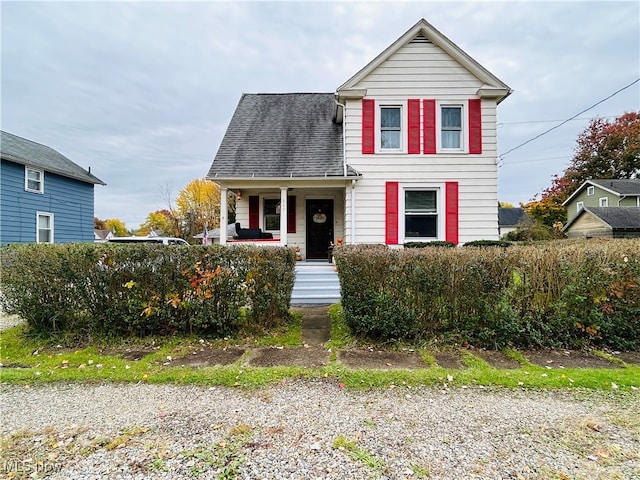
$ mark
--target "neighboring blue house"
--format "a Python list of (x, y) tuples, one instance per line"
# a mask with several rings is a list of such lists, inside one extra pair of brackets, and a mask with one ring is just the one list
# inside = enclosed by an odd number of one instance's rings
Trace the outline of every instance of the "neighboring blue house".
[(49, 243), (94, 242), (94, 184), (105, 185), (102, 181), (61, 154), (51, 148), (3, 131), (0, 138), (1, 165), (0, 170), (0, 245), (15, 243)]

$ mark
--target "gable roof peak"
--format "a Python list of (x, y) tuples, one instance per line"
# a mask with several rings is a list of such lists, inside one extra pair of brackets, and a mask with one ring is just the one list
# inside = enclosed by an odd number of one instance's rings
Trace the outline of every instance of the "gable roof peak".
[(478, 92), (478, 95), (497, 98), (498, 104), (507, 97), (512, 91), (509, 87), (475, 60), (423, 18), (412, 27), (363, 68), (338, 88), (337, 93), (355, 88), (359, 82), (401, 48), (410, 42), (423, 43), (432, 43), (441, 49), (465, 68), (473, 75), (485, 84)]

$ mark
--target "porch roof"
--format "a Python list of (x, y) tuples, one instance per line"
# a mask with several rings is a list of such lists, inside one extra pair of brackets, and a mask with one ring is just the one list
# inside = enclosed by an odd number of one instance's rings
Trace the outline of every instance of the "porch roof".
[[(300, 179), (345, 178), (345, 169), (343, 155), (343, 137), (342, 126), (334, 122), (335, 102), (333, 93), (292, 93), (288, 94), (243, 94), (232, 118), (207, 176), (210, 180), (251, 180), (281, 178)], [(360, 173), (347, 166), (346, 177), (358, 177)]]

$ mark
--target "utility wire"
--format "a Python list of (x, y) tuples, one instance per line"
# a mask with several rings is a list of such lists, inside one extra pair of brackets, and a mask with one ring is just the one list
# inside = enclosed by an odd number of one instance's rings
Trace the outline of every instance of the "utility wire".
[(587, 108), (576, 114), (570, 118), (561, 122), (560, 124), (554, 126), (547, 130), (524, 142), (512, 148), (506, 152), (500, 155), (500, 162), (504, 164), (504, 157), (510, 153), (520, 148), (545, 135), (558, 128), (588, 111), (600, 104), (613, 97), (619, 93), (623, 91), (637, 83), (640, 82), (640, 78), (634, 79), (634, 81), (618, 90), (610, 95)]
[[(509, 125), (531, 124), (542, 123), (554, 123), (564, 121), (562, 120), (530, 120), (528, 121), (505, 122), (501, 122), (497, 124), (498, 128)], [(582, 117), (578, 118), (571, 119), (574, 120), (590, 120), (590, 117)], [(607, 116), (603, 116), (600, 118), (614, 118), (619, 115), (608, 115)]]

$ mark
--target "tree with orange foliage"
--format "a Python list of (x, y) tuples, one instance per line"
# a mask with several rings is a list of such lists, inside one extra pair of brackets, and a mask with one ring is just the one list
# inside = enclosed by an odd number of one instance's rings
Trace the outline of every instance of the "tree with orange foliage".
[(559, 222), (566, 223), (566, 209), (561, 204), (588, 179), (617, 179), (640, 178), (640, 112), (627, 112), (610, 122), (602, 118), (593, 118), (589, 125), (578, 137), (574, 156), (562, 176), (554, 175), (551, 186), (543, 191), (539, 199), (537, 194), (531, 201), (523, 205), (528, 215), (534, 220), (550, 227)]

